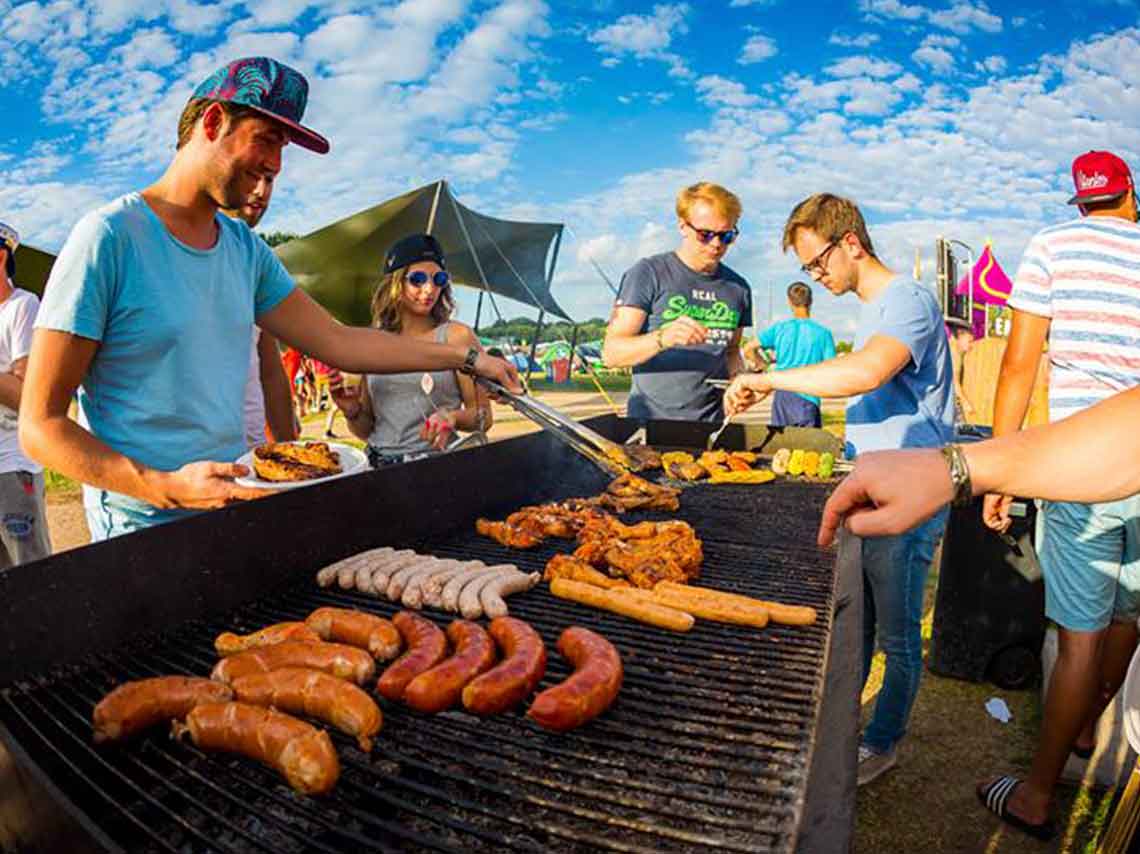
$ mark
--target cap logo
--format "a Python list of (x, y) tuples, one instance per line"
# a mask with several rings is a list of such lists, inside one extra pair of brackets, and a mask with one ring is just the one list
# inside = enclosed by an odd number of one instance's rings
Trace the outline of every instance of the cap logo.
[(1100, 189), (1108, 185), (1109, 181), (1108, 177), (1102, 173), (1096, 172), (1089, 174), (1079, 171), (1077, 177), (1077, 189), (1081, 191)]

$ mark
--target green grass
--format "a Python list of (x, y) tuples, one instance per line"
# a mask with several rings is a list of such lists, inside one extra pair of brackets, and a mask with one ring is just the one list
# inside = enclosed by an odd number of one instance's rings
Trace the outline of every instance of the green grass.
[[(535, 372), (530, 375), (529, 384), (532, 391), (539, 392), (572, 391), (587, 392), (596, 391), (597, 387), (593, 378), (589, 374), (575, 373), (571, 378), (569, 383), (555, 384), (546, 380), (545, 375)], [(601, 373), (597, 375), (597, 381), (607, 392), (628, 392), (631, 384), (631, 375), (623, 373)]]
[(49, 469), (44, 469), (45, 483), (45, 493), (53, 495), (78, 494), (82, 488), (79, 483), (69, 478)]

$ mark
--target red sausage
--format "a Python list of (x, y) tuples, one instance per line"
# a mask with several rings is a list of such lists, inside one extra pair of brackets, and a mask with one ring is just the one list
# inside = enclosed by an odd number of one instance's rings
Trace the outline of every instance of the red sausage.
[(558, 651), (571, 662), (576, 671), (564, 681), (544, 691), (536, 697), (527, 714), (542, 727), (557, 731), (563, 731), (581, 726), (604, 712), (612, 703), (620, 690), (623, 674), (621, 658), (615, 647), (601, 635), (580, 627), (570, 627), (563, 632), (557, 644)]
[(407, 651), (387, 668), (378, 680), (376, 689), (381, 696), (393, 701), (399, 701), (403, 696), (406, 688), (411, 681), (440, 662), (447, 653), (447, 640), (444, 632), (432, 622), (410, 611), (401, 611), (394, 616), (392, 621), (398, 629)]
[(542, 639), (534, 629), (520, 619), (507, 616), (492, 620), (488, 631), (503, 652), (503, 662), (468, 683), (462, 694), (463, 704), (467, 710), (480, 715), (497, 714), (513, 708), (530, 695), (545, 674), (546, 664), (546, 650)]
[(122, 684), (106, 695), (96, 706), (93, 713), (94, 741), (98, 743), (127, 738), (148, 727), (177, 718), (183, 718), (192, 708), (205, 703), (218, 703), (231, 700), (234, 695), (228, 686), (200, 677), (166, 676), (133, 681)]
[(436, 713), (446, 710), (459, 702), (462, 691), (471, 680), (491, 667), (495, 660), (495, 645), (487, 631), (477, 624), (466, 620), (454, 620), (447, 629), (447, 636), (454, 650), (453, 654), (436, 666), (414, 678), (406, 687), (403, 698), (409, 706), (425, 713)]

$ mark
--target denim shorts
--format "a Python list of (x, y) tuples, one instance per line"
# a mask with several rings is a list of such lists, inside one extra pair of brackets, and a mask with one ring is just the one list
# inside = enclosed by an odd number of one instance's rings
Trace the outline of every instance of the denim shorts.
[(1059, 502), (1040, 502), (1038, 550), (1045, 581), (1046, 617), (1064, 628), (1075, 631), (1097, 631), (1105, 628), (1113, 621), (1134, 621), (1140, 614), (1140, 495), (1118, 501), (1090, 504)]

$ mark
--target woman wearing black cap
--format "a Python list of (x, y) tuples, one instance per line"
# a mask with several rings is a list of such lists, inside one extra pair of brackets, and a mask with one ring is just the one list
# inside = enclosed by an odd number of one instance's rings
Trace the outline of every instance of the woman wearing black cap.
[[(455, 439), (456, 432), (486, 431), (493, 423), (488, 398), (470, 377), (455, 371), (365, 376), (354, 390), (335, 382), (330, 389), (336, 404), (344, 414), (352, 434), (368, 442), (368, 456), (374, 468), (442, 450)], [(470, 327), (450, 319), (455, 306), (441, 245), (432, 235), (418, 234), (401, 239), (389, 249), (384, 261), (384, 275), (372, 298), (372, 325), (403, 336), (478, 347), (479, 341)], [(430, 385), (423, 380), (430, 375)]]

